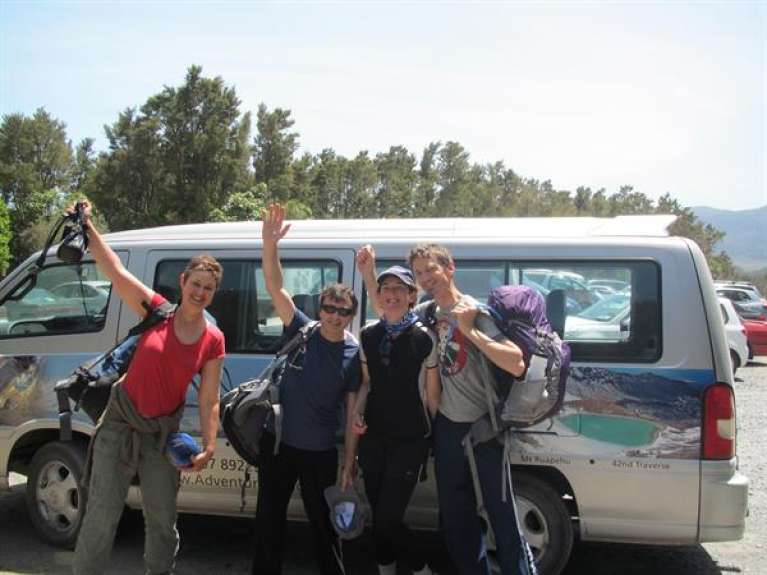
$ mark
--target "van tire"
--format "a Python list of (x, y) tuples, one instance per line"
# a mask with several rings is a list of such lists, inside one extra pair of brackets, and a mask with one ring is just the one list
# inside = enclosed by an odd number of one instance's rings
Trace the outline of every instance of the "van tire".
[(26, 502), (29, 515), (37, 532), (44, 541), (58, 547), (73, 549), (80, 529), (87, 500), (87, 491), (81, 483), (83, 475), (86, 455), (84, 446), (76, 442), (61, 442), (57, 441), (45, 445), (36, 452), (32, 460), (26, 488)]
[(574, 536), (571, 516), (558, 493), (542, 479), (523, 473), (512, 474), (517, 507), (519, 524), (533, 552), (539, 575), (557, 575), (563, 571), (568, 562), (573, 544)]
[(739, 357), (735, 351), (731, 350), (730, 349), (730, 354), (732, 366), (733, 374), (734, 375), (739, 367), (740, 367), (740, 361)]

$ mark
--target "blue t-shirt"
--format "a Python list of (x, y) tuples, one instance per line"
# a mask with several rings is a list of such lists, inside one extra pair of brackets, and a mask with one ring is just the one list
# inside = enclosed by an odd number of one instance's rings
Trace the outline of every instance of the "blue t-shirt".
[[(361, 378), (358, 343), (352, 334), (346, 333), (344, 341), (332, 342), (325, 339), (317, 328), (312, 334), (306, 344), (305, 356), (289, 363), (297, 366), (288, 365), (280, 386), (280, 397), (283, 409), (282, 432), (281, 442), (296, 448), (314, 451), (335, 449), (335, 435), (341, 424), (339, 417), (347, 392), (355, 392), (360, 388)], [(303, 326), (312, 321), (297, 308), (291, 323), (287, 328), (287, 337), (291, 337)]]

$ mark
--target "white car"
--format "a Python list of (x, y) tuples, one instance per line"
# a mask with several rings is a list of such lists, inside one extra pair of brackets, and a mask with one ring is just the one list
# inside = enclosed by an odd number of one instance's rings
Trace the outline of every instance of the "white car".
[(737, 313), (731, 300), (720, 295), (719, 299), (723, 320), (730, 350), (730, 354), (732, 363), (733, 373), (740, 367), (746, 364), (749, 356), (748, 349), (748, 344), (745, 329)]
[(630, 323), (630, 295), (618, 293), (611, 295), (574, 315), (567, 315), (565, 326), (565, 340), (585, 340), (624, 341), (629, 337)]

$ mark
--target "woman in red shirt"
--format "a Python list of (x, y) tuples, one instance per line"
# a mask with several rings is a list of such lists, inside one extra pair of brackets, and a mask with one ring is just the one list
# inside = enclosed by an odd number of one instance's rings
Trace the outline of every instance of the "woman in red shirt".
[[(222, 266), (212, 257), (204, 255), (192, 258), (179, 279), (181, 291), (180, 303), (170, 318), (143, 333), (125, 377), (114, 385), (108, 407), (91, 442), (90, 476), (87, 507), (78, 539), (73, 567), (76, 575), (101, 574), (107, 567), (116, 529), (132, 479), (137, 474), (140, 480), (146, 534), (144, 555), (147, 574), (172, 573), (179, 537), (176, 528), (176, 500), (180, 472), (165, 456), (165, 446), (168, 433), (178, 430), (188, 386), (194, 376), (200, 372), (199, 403), (203, 451), (192, 458), (185, 471), (200, 471), (213, 456), (218, 426), (219, 386), (225, 349), (223, 333), (205, 318), (204, 310), (211, 302), (222, 277)], [(131, 274), (93, 226), (90, 205), (85, 201), (85, 211), (89, 249), (100, 271), (109, 278), (114, 289), (124, 303), (142, 317), (149, 308), (158, 307), (166, 300)]]

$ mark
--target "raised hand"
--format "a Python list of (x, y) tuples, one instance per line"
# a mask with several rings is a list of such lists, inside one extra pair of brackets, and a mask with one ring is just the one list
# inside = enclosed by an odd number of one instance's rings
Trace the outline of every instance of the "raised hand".
[(262, 210), (262, 238), (263, 242), (277, 244), (287, 233), (291, 225), (284, 223), (285, 217), (285, 209), (278, 203), (274, 203), (269, 205), (266, 209)]
[(357, 265), (363, 275), (367, 272), (375, 271), (375, 252), (373, 246), (369, 244), (366, 244), (358, 249), (356, 255)]
[[(91, 218), (92, 212), (92, 207), (89, 201), (84, 199), (80, 201), (82, 208), (84, 217), (85, 216), (86, 220)], [(65, 210), (67, 214), (71, 215), (75, 213), (75, 204), (70, 204)]]

